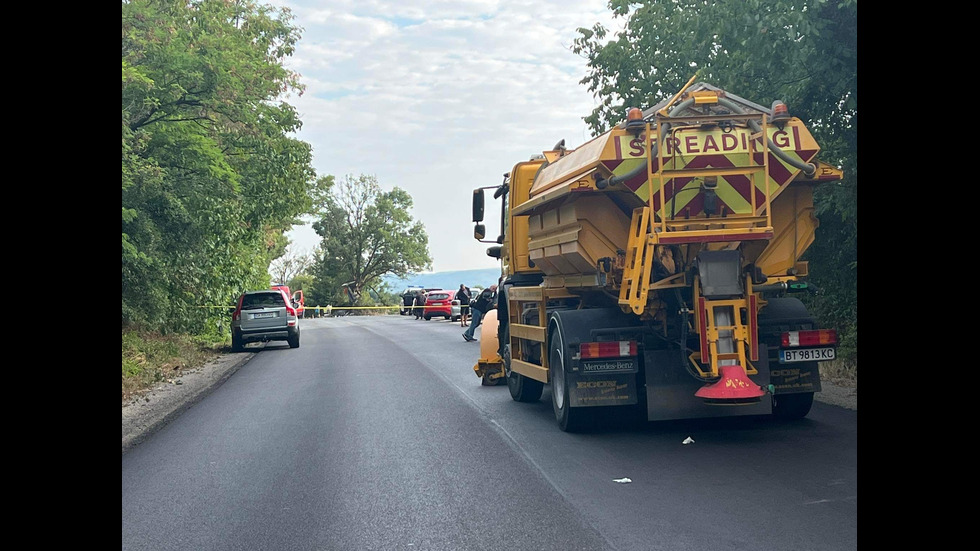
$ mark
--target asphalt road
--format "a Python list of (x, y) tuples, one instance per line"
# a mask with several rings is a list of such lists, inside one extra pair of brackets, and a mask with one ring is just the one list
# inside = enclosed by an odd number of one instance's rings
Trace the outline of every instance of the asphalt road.
[(276, 342), (254, 353), (235, 354), (150, 395), (150, 401), (123, 407), (122, 549), (596, 549), (804, 549), (825, 550), (856, 549), (856, 411), (818, 401), (807, 419), (784, 424), (752, 418), (645, 424), (578, 434), (561, 433), (555, 424), (547, 388), (539, 404), (517, 404), (504, 387), (483, 387), (472, 371), (479, 344), (462, 342), (460, 324), (389, 316), (304, 320), (302, 344), (297, 350)]

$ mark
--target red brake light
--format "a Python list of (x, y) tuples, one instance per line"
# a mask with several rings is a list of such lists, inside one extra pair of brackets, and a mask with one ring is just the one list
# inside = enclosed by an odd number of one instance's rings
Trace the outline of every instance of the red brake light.
[(833, 345), (837, 344), (837, 339), (836, 330), (830, 329), (821, 329), (817, 330), (813, 330), (793, 331), (782, 333), (781, 338), (781, 346), (786, 347)]
[(244, 295), (240, 295), (240, 296), (237, 302), (236, 308), (232, 315), (232, 321), (238, 321), (241, 316), (241, 309)]
[(608, 341), (606, 342), (588, 342), (580, 344), (580, 359), (591, 358), (614, 357), (633, 356), (637, 355), (637, 341)]

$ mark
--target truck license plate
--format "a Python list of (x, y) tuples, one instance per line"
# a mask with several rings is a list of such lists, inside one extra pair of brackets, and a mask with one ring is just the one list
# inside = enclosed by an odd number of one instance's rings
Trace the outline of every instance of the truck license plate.
[(802, 349), (781, 349), (779, 352), (779, 363), (789, 363), (807, 361), (823, 361), (835, 359), (835, 348), (804, 348)]

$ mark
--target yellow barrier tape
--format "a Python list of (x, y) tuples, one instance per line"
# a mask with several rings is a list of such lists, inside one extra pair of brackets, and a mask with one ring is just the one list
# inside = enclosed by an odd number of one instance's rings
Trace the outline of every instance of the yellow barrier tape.
[[(396, 306), (363, 306), (359, 307), (355, 306), (304, 306), (304, 310), (311, 310), (344, 309), (428, 309), (437, 309), (435, 308), (445, 309), (447, 306)], [(229, 308), (233, 309), (237, 307), (236, 305), (223, 306), (209, 305), (205, 305), (198, 308)], [(462, 305), (467, 307), (467, 305)]]

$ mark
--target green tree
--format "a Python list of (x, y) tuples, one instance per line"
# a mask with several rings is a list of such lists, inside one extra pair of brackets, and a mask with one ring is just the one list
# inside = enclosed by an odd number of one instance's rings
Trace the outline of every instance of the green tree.
[(409, 273), (431, 268), (431, 259), (428, 252), (428, 238), (422, 223), (414, 220), (408, 212), (413, 203), (410, 194), (397, 187), (387, 192), (383, 192), (374, 175), (347, 175), (340, 184), (335, 184), (332, 176), (320, 178), (313, 193), (314, 201), (321, 214), (312, 227), (322, 239), (317, 251), (313, 269), (317, 298), (331, 304), (346, 303), (348, 299), (342, 287), (347, 283), (355, 297), (368, 296), (368, 291), (384, 292), (383, 276), (389, 274), (403, 277)]
[(268, 262), (283, 253), (287, 242), (283, 234), (312, 204), (308, 192), (315, 176), (310, 145), (287, 136), (302, 126), (293, 107), (277, 98), (290, 91), (303, 92), (298, 75), (284, 68), (284, 59), (292, 54), (301, 30), (291, 25), (291, 13), (248, 0), (179, 2), (160, 0), (131, 0), (122, 2), (122, 322), (164, 331), (204, 332), (224, 318), (224, 310), (202, 310), (201, 306), (230, 304), (241, 290), (269, 285)]
[(311, 265), (313, 257), (312, 255), (304, 255), (293, 251), (291, 245), (285, 248), (283, 254), (272, 261), (269, 267), (269, 272), (273, 281), (288, 284), (292, 290), (293, 285), (287, 283), (292, 279), (305, 273)]
[(842, 351), (853, 358), (856, 354), (857, 314), (857, 25), (857, 0), (753, 0), (710, 2), (699, 0), (609, 0), (608, 5), (616, 19), (625, 19), (623, 31), (613, 34), (600, 23), (580, 30), (571, 50), (587, 58), (589, 70), (582, 81), (600, 102), (584, 119), (596, 136), (622, 120), (629, 107), (649, 107), (676, 94), (692, 76), (765, 106), (777, 99), (784, 101), (792, 114), (805, 121), (822, 147), (819, 159), (843, 169), (846, 180), (816, 187), (816, 210), (821, 222), (816, 242), (807, 253), (812, 280), (822, 291), (809, 302), (822, 322), (836, 326), (844, 344)]

